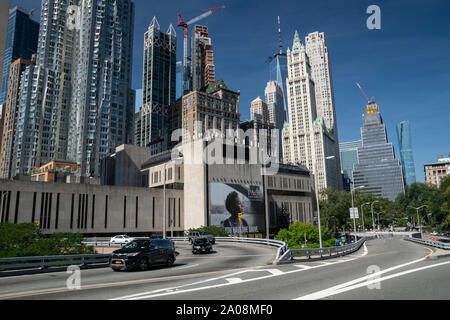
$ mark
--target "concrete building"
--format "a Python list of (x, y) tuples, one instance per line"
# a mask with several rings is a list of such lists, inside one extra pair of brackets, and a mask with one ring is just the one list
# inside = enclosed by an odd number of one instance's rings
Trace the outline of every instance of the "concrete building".
[[(142, 170), (148, 172), (149, 187), (159, 189), (165, 187), (166, 191), (184, 189), (184, 213), (185, 229), (194, 228), (200, 226), (213, 225), (224, 228), (231, 234), (245, 235), (255, 237), (267, 237), (267, 230), (272, 236), (278, 226), (280, 216), (283, 212), (288, 215), (291, 222), (300, 221), (307, 223), (313, 223), (315, 214), (312, 200), (313, 184), (309, 171), (305, 167), (297, 166), (281, 165), (276, 175), (263, 175), (263, 166), (256, 164), (251, 164), (247, 157), (245, 163), (237, 163), (235, 154), (224, 154), (222, 160), (216, 159), (210, 163), (209, 155), (205, 153), (205, 147), (211, 143), (203, 140), (197, 140), (191, 143), (184, 144), (179, 148), (182, 158), (173, 158), (170, 152), (156, 156), (144, 164)], [(244, 225), (235, 225), (229, 221), (233, 214), (229, 204), (230, 195), (238, 196), (243, 207), (243, 213)], [(249, 150), (246, 154), (251, 154), (253, 150)], [(249, 147), (256, 150), (256, 147)]]
[(268, 107), (266, 103), (262, 100), (260, 96), (259, 96), (251, 102), (250, 112), (251, 118), (251, 120), (256, 120), (261, 122), (265, 124), (269, 124), (270, 123), (270, 119)]
[(191, 69), (190, 78), (191, 76), (190, 85), (190, 91), (200, 91), (215, 82), (215, 70), (213, 50), (212, 45), (212, 41), (209, 35), (207, 26), (199, 25), (195, 25), (192, 30), (191, 45)]
[(0, 179), (7, 179), (11, 178), (12, 157), (13, 155), (16, 126), (17, 107), (19, 102), (19, 92), (21, 76), (26, 67), (32, 64), (35, 64), (35, 60), (31, 61), (19, 58), (10, 65), (10, 70), (8, 82), (8, 89), (6, 102), (4, 110), (4, 122), (2, 134), (0, 136), (1, 141), (0, 146)]
[(115, 152), (107, 157), (103, 158), (101, 162), (101, 184), (105, 185), (118, 186), (142, 187), (147, 185), (145, 178), (141, 173), (142, 164), (146, 162), (151, 156), (150, 148), (146, 147), (141, 147), (133, 145), (121, 145), (115, 149)]
[(144, 36), (143, 80), (142, 84), (143, 90), (143, 102), (139, 111), (140, 117), (137, 121), (135, 136), (136, 145), (143, 147), (148, 147), (151, 142), (162, 134), (161, 130), (168, 127), (168, 108), (176, 99), (176, 74), (177, 70), (176, 61), (176, 32), (171, 24), (166, 32), (161, 31), (156, 16), (152, 20), (148, 29)]
[(7, 40), (4, 54), (3, 71), (3, 75), (1, 79), (0, 104), (5, 104), (7, 99), (8, 86), (10, 71), (10, 65), (15, 61), (20, 58), (27, 60), (32, 60), (32, 56), (36, 53), (38, 40), (39, 28), (39, 23), (35, 21), (31, 13), (19, 7), (15, 7), (9, 11)]
[(48, 182), (61, 182), (65, 183), (67, 176), (75, 174), (78, 169), (78, 165), (75, 163), (59, 161), (52, 161), (38, 168), (33, 168), (31, 175), (31, 181)]
[[(183, 145), (178, 151), (180, 156), (175, 158), (170, 151), (153, 156), (142, 164), (140, 176), (143, 180), (134, 179), (138, 170), (130, 165), (137, 166), (139, 161), (131, 161), (128, 157), (137, 147), (124, 146), (122, 160), (109, 164), (125, 178), (134, 176), (127, 181), (131, 184), (142, 182), (143, 187), (97, 185), (87, 181), (83, 183), (46, 183), (31, 181), (0, 181), (0, 210), (1, 222), (22, 223), (32, 223), (38, 221), (42, 233), (49, 234), (56, 232), (77, 232), (89, 236), (108, 236), (119, 233), (147, 236), (162, 233), (164, 229), (167, 235), (182, 235), (187, 229), (210, 225), (224, 227), (230, 234), (253, 237), (273, 236), (286, 220), (291, 223), (298, 221), (309, 223), (316, 221), (314, 204), (312, 196), (314, 192), (312, 179), (308, 170), (300, 166), (280, 165), (278, 172), (273, 175), (264, 175), (264, 168), (260, 165), (250, 163), (248, 157), (244, 163), (237, 163), (234, 154), (226, 154), (225, 158), (232, 161), (228, 164), (210, 163), (205, 151), (208, 141), (197, 140), (192, 143)], [(238, 210), (243, 215), (240, 223), (234, 221)], [(251, 150), (246, 154), (253, 154)], [(208, 159), (203, 161), (205, 155)]]
[(438, 156), (437, 162), (424, 164), (425, 178), (425, 183), (429, 184), (433, 184), (439, 187), (442, 179), (450, 174), (450, 152), (449, 155), (446, 159), (442, 156)]
[(0, 2), (0, 79), (4, 78), (3, 77), (3, 69), (5, 50), (6, 46), (6, 42), (8, 27), (8, 18), (10, 6), (10, 0), (4, 0)]
[[(89, 184), (68, 184), (18, 181), (9, 181), (1, 180), (0, 185), (0, 195), (1, 205), (0, 210), (1, 222), (20, 223), (32, 223), (39, 221), (40, 230), (44, 234), (51, 234), (57, 232), (81, 233), (85, 235), (108, 236), (119, 234), (129, 234), (145, 236), (152, 234), (162, 234), (163, 190), (157, 189), (130, 187), (105, 186)], [(166, 213), (173, 215), (173, 229), (179, 236), (184, 230), (183, 190), (166, 190), (166, 200), (174, 199), (175, 206), (168, 211), (166, 207)]]
[(202, 138), (202, 135), (208, 130), (214, 129), (218, 130), (225, 135), (227, 129), (237, 130), (239, 127), (240, 116), (239, 111), (239, 99), (240, 93), (230, 90), (221, 79), (207, 88), (205, 92), (199, 91), (193, 91), (182, 97), (181, 102), (181, 109), (182, 127), (190, 137), (190, 139), (195, 139)]
[(399, 160), (395, 158), (394, 145), (388, 142), (387, 132), (384, 124), (377, 104), (371, 101), (366, 107), (366, 112), (363, 116), (363, 126), (361, 129), (362, 147), (358, 148), (358, 163), (354, 164), (353, 172), (354, 188), (364, 186), (360, 191), (363, 193), (370, 193), (377, 197), (384, 198), (395, 202), (397, 195), (404, 192), (404, 184), (402, 168)]
[(328, 187), (332, 187), (337, 190), (341, 190), (342, 185), (339, 158), (335, 153), (337, 141), (332, 133), (326, 127), (322, 118), (317, 116), (316, 103), (315, 84), (311, 74), (311, 68), (306, 50), (300, 39), (297, 30), (294, 36), (292, 50), (287, 49), (288, 69), (288, 74), (287, 85), (289, 124), (284, 127), (282, 136), (283, 150), (283, 159), (284, 163), (300, 164), (308, 168), (317, 178), (318, 190)]

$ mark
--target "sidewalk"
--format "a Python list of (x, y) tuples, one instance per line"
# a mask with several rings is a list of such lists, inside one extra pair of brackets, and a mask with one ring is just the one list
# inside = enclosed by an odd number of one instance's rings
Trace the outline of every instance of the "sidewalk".
[(428, 257), (428, 259), (435, 260), (442, 258), (449, 257), (450, 257), (450, 250), (445, 250), (438, 248), (433, 248), (434, 252), (433, 254)]

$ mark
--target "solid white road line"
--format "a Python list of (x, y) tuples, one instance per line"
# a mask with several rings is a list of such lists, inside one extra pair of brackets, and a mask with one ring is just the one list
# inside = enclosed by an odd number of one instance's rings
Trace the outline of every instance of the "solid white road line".
[[(405, 271), (401, 272), (391, 275), (380, 278), (376, 278), (370, 280), (365, 277), (343, 284), (345, 286), (344, 288), (336, 289), (331, 288), (314, 293), (294, 299), (295, 300), (314, 300), (321, 299), (356, 289), (366, 286), (373, 285), (380, 282), (412, 273), (444, 265), (450, 264), (450, 261), (446, 262), (431, 265)], [(348, 287), (349, 283), (356, 281), (356, 280), (361, 281), (368, 280), (365, 282), (361, 283), (349, 286)], [(373, 278), (375, 274), (370, 276)]]
[[(235, 276), (247, 272), (256, 271), (254, 270), (245, 270), (219, 277), (204, 280), (197, 282), (169, 288), (154, 290), (126, 296), (118, 297), (110, 300), (135, 300), (148, 299), (158, 297), (191, 292), (223, 287), (239, 283), (244, 283), (254, 281), (262, 280), (282, 275), (286, 275), (313, 269), (318, 268), (330, 266), (334, 264), (343, 263), (337, 261), (327, 264), (329, 265), (320, 265), (312, 266), (306, 269), (295, 270), (289, 271), (282, 273), (275, 271), (269, 271), (270, 270), (277, 270), (275, 269), (266, 269), (271, 273), (270, 275), (257, 277), (256, 278), (246, 279), (239, 282), (231, 283), (227, 281), (226, 283), (214, 284), (212, 285), (186, 289), (182, 289), (180, 288), (204, 284), (211, 281), (220, 279), (225, 280), (231, 276)], [(350, 259), (345, 262), (347, 262), (355, 259)], [(262, 269), (257, 271), (263, 271)]]

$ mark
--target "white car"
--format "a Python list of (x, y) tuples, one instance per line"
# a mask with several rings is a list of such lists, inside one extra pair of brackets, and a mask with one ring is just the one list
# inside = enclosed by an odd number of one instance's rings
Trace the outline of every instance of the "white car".
[(110, 244), (116, 244), (123, 245), (128, 243), (134, 240), (134, 238), (132, 238), (126, 235), (116, 235), (110, 239)]

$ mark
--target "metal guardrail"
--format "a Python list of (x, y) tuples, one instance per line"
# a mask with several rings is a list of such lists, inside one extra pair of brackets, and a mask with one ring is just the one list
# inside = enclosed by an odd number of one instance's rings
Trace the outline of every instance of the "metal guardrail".
[(318, 260), (327, 259), (335, 257), (347, 255), (352, 253), (360, 249), (364, 242), (368, 240), (377, 237), (375, 236), (371, 237), (365, 237), (360, 239), (356, 242), (352, 243), (342, 246), (321, 248), (295, 249), (289, 249), (280, 257), (273, 264), (280, 264), (284, 262), (291, 261), (295, 260), (296, 257), (307, 257), (308, 260)]
[(447, 243), (439, 241), (428, 240), (416, 238), (409, 237), (405, 237), (405, 240), (422, 244), (446, 250), (450, 250), (450, 243)]
[(35, 268), (46, 269), (49, 267), (61, 266), (78, 265), (82, 266), (90, 264), (105, 263), (109, 261), (110, 254), (87, 254), (85, 255), (69, 255), (47, 256), (22, 257), (0, 258), (0, 270), (14, 270)]
[[(259, 238), (252, 238), (232, 237), (215, 237), (216, 242), (223, 242), (242, 243), (246, 243), (270, 246), (278, 248), (276, 256), (277, 261), (288, 249), (287, 244), (282, 241), (269, 239)], [(174, 241), (189, 241), (189, 237), (170, 237), (168, 238)]]

